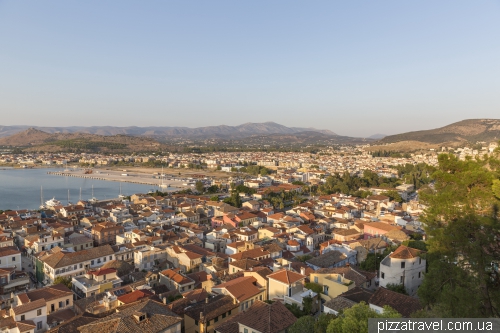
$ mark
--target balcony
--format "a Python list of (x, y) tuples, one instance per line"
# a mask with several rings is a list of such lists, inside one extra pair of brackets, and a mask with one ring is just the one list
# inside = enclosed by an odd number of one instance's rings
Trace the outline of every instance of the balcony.
[(0, 282), (0, 292), (4, 294), (10, 292), (14, 290), (24, 290), (27, 284), (29, 287), (30, 279), (27, 273), (17, 273), (19, 274), (14, 274), (13, 278), (11, 277), (10, 281), (6, 281), (3, 283)]
[(297, 293), (290, 296), (284, 296), (284, 300), (285, 304), (295, 304), (299, 306), (302, 311), (303, 308), (303, 298), (309, 297), (313, 298), (317, 296), (317, 293), (313, 292), (312, 290), (306, 289), (304, 288), (302, 292)]

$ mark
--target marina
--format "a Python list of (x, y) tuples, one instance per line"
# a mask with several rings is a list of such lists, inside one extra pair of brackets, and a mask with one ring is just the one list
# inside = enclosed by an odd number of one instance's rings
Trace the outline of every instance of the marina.
[[(136, 193), (145, 193), (157, 191), (172, 191), (180, 189), (172, 185), (168, 188), (159, 188), (160, 180), (151, 178), (148, 180), (133, 176), (120, 178), (101, 174), (81, 174), (77, 171), (67, 172), (60, 168), (40, 168), (28, 169), (1, 168), (0, 173), (0, 210), (13, 209), (37, 209), (49, 199), (54, 199), (65, 205), (69, 202), (76, 203), (79, 199), (88, 200), (94, 199), (102, 200), (127, 196)], [(41, 200), (42, 195), (46, 200)], [(43, 187), (43, 194), (40, 192)]]

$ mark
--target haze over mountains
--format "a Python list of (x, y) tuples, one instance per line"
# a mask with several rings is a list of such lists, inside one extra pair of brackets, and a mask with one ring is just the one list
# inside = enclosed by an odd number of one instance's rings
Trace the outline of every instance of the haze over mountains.
[(183, 127), (138, 127), (134, 126), (126, 127), (102, 126), (82, 127), (78, 126), (64, 127), (47, 127), (25, 126), (0, 126), (0, 137), (6, 137), (31, 128), (35, 128), (47, 133), (84, 133), (101, 135), (105, 136), (120, 135), (155, 137), (166, 137), (199, 138), (238, 138), (256, 135), (285, 134), (293, 134), (303, 132), (316, 132), (332, 136), (338, 135), (330, 130), (323, 130), (312, 128), (307, 128), (289, 127), (272, 122), (265, 122), (263, 123), (247, 123), (236, 126), (230, 126), (224, 125), (193, 128)]

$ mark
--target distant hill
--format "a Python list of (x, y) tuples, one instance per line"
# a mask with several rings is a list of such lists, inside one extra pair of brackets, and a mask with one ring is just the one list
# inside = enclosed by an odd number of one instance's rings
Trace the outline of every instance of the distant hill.
[(336, 135), (334, 136), (318, 132), (309, 131), (300, 132), (291, 134), (280, 134), (260, 135), (256, 135), (242, 139), (246, 144), (275, 145), (307, 145), (322, 144), (326, 145), (337, 144), (342, 144), (371, 143), (373, 140)]
[(49, 133), (33, 128), (29, 128), (26, 130), (7, 137), (0, 138), (0, 146), (11, 146), (24, 148), (24, 151), (42, 151), (49, 152), (72, 151), (80, 151), (85, 152), (92, 151), (99, 152), (144, 151), (149, 151), (161, 149), (162, 144), (154, 140), (149, 138), (120, 135), (107, 136), (84, 133)]
[(432, 144), (445, 144), (474, 143), (480, 141), (490, 142), (500, 140), (500, 119), (470, 119), (454, 123), (437, 129), (417, 131), (387, 136), (377, 142), (383, 144), (395, 143), (405, 141), (414, 141)]
[[(309, 131), (321, 133), (327, 135), (336, 136), (334, 132), (327, 130), (322, 130), (311, 128), (288, 127), (272, 122), (265, 122), (263, 123), (247, 123), (236, 126), (228, 126), (224, 125), (193, 128), (183, 127), (122, 127), (104, 126), (82, 127), (77, 126), (69, 127), (31, 127), (47, 133), (84, 133), (105, 136), (122, 135), (150, 137), (159, 139), (171, 137), (193, 138), (197, 139), (208, 138), (238, 138), (256, 135), (285, 134), (291, 134)], [(0, 126), (0, 137), (6, 137), (27, 130), (29, 126)]]
[(371, 139), (381, 139), (387, 136), (388, 135), (382, 134), (376, 134), (372, 135), (366, 138)]

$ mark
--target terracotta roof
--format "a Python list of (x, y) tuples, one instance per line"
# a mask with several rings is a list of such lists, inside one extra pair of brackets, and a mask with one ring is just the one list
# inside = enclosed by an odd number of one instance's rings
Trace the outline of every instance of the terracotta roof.
[(43, 299), (38, 299), (38, 300), (26, 303), (13, 308), (14, 313), (17, 315), (31, 311), (36, 309), (41, 308), (46, 306), (46, 301)]
[(195, 282), (191, 279), (171, 269), (168, 269), (161, 272), (159, 273), (161, 274), (180, 285), (191, 283), (193, 283)]
[(225, 289), (235, 298), (240, 302), (248, 299), (260, 293), (262, 291), (257, 287), (253, 284), (257, 281), (254, 277), (249, 276), (247, 277), (243, 277), (237, 278), (228, 282), (212, 287), (212, 290), (217, 289)]
[(65, 252), (61, 251), (47, 256), (42, 258), (41, 260), (51, 267), (54, 268), (59, 268), (80, 263), (81, 262), (90, 260), (105, 256), (114, 254), (113, 248), (109, 245), (103, 245), (101, 246), (75, 252)]
[(418, 257), (422, 252), (421, 250), (416, 249), (401, 245), (394, 252), (390, 254), (390, 257), (396, 259), (409, 259)]
[(358, 286), (355, 287), (340, 295), (338, 296), (341, 296), (350, 300), (354, 302), (359, 303), (363, 301), (366, 303), (368, 303), (370, 299), (373, 294), (373, 291), (370, 291), (366, 289), (364, 289)]
[[(41, 300), (50, 301), (59, 298), (69, 296), (73, 296), (72, 292), (66, 285), (62, 284), (55, 285), (49, 286), (39, 289), (32, 290), (25, 293), (26, 297), (32, 302), (37, 300)], [(21, 301), (23, 300), (22, 296), (23, 294), (18, 295)]]
[(327, 307), (338, 312), (351, 307), (357, 303), (351, 300), (341, 296), (338, 296), (324, 303), (324, 307)]
[(203, 312), (203, 320), (209, 321), (222, 314), (239, 307), (239, 304), (235, 304), (232, 297), (227, 295), (218, 295), (208, 299), (208, 303), (203, 302), (192, 306), (185, 311), (185, 316), (186, 315), (196, 320), (201, 320), (200, 316)]
[(119, 301), (125, 304), (129, 304), (137, 301), (144, 298), (148, 298), (153, 296), (155, 295), (151, 292), (147, 290), (136, 290), (128, 294), (118, 297)]
[(99, 276), (107, 274), (116, 273), (117, 271), (116, 269), (112, 268), (101, 268), (101, 269), (94, 271), (91, 272), (91, 274), (95, 276)]
[(239, 324), (243, 325), (262, 333), (276, 333), (284, 331), (296, 322), (297, 318), (280, 302), (275, 302), (270, 305), (260, 301), (256, 301), (249, 309), (236, 315), (220, 325), (216, 328), (216, 332), (221, 333), (239, 333)]
[(234, 261), (230, 263), (229, 264), (235, 267), (245, 270), (247, 270), (256, 266), (259, 266), (263, 264), (260, 261), (247, 258), (244, 259), (235, 261)]
[(419, 300), (416, 298), (383, 288), (384, 287), (379, 287), (371, 297), (369, 300), (369, 303), (380, 307), (387, 305), (391, 307), (400, 313), (404, 317), (410, 317), (411, 314), (417, 311), (422, 309), (422, 305), (421, 305)]
[[(92, 323), (79, 327), (80, 333), (114, 333), (118, 332), (123, 333), (152, 332), (162, 332), (175, 325), (181, 322), (182, 318), (173, 313), (164, 304), (151, 300), (134, 303), (117, 308), (116, 312), (106, 317), (99, 319)], [(146, 319), (140, 322), (135, 318), (139, 314), (145, 315)]]
[(320, 256), (312, 258), (306, 261), (306, 263), (322, 268), (328, 268), (333, 266), (337, 263), (340, 262), (346, 258), (345, 254), (335, 250), (328, 252), (320, 255)]
[(284, 269), (283, 269), (271, 274), (269, 274), (268, 277), (269, 279), (273, 279), (280, 282), (287, 284), (291, 284), (306, 278), (306, 276), (301, 274), (295, 273), (295, 272)]

